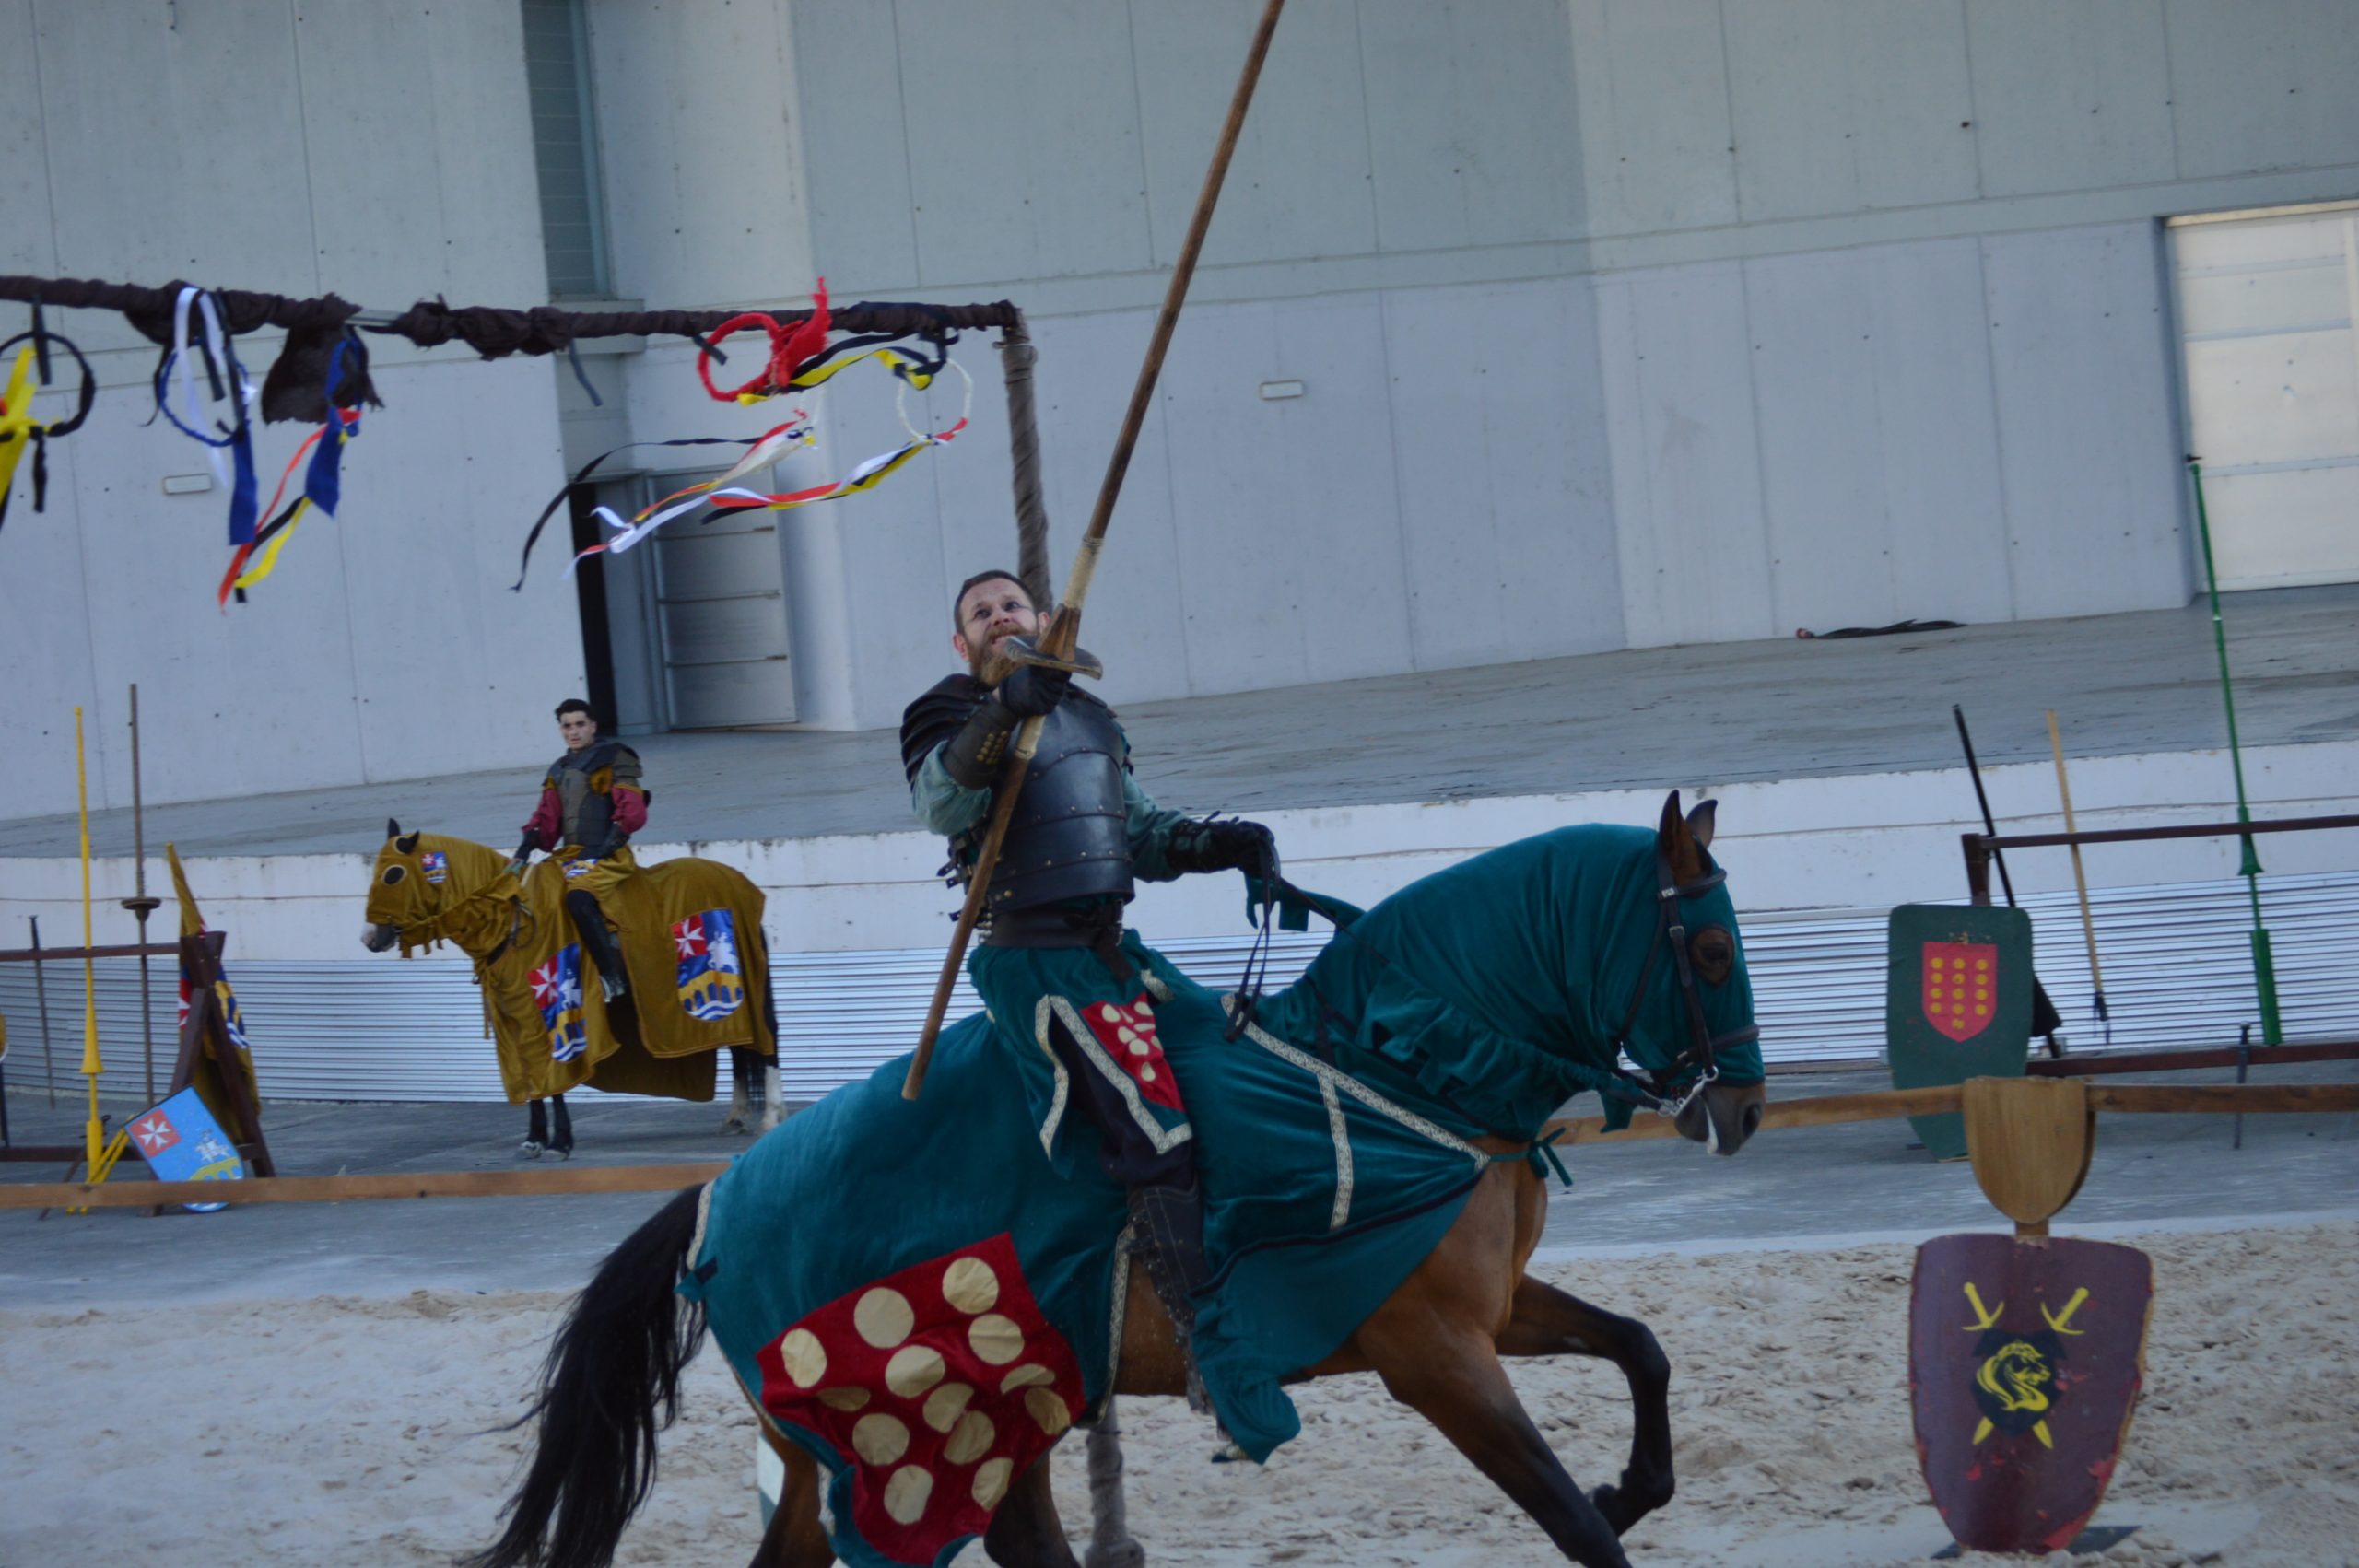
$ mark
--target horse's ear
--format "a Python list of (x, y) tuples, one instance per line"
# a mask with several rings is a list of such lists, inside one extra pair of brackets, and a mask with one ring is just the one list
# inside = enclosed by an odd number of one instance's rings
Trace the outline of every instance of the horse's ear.
[(396, 837), (395, 848), (400, 854), (408, 855), (416, 853), (421, 835), (420, 831), (414, 831), (405, 837)]
[(1715, 836), (1717, 800), (1707, 800), (1700, 802), (1687, 813), (1685, 820), (1698, 848), (1708, 850)]
[(1703, 851), (1686, 816), (1682, 813), (1680, 793), (1674, 790), (1667, 797), (1658, 832), (1658, 848), (1668, 861), (1674, 883), (1683, 884), (1699, 880), (1705, 875)]
[(390, 839), (399, 837), (401, 832), (397, 820), (389, 816), (386, 827), (386, 837)]

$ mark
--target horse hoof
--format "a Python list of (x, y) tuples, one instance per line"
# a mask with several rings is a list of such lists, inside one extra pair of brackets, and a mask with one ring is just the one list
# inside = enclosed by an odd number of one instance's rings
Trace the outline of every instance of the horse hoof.
[(560, 1148), (553, 1148), (550, 1152), (562, 1161), (569, 1161), (573, 1149), (569, 1146)]
[(1625, 1534), (1642, 1518), (1661, 1504), (1648, 1502), (1615, 1485), (1602, 1485), (1590, 1491), (1590, 1500), (1618, 1537)]
[(522, 1157), (528, 1159), (538, 1159), (545, 1151), (545, 1145), (539, 1142), (528, 1140), (520, 1146), (519, 1153)]

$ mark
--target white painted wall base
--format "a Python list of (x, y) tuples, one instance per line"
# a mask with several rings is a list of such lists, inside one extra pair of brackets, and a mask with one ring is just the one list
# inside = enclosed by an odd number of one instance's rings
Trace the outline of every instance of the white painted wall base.
[[(1956, 898), (1966, 892), (1958, 835), (1977, 825), (1972, 786), (1962, 768), (1685, 786), (1686, 799), (1719, 798), (1719, 848), (1740, 910), (1752, 917), (1885, 910), (1896, 903)], [(869, 836), (638, 845), (643, 863), (695, 853), (739, 867), (766, 892), (772, 951), (783, 954), (930, 947), (946, 936), (957, 902), (933, 873), (945, 857), (939, 839), (915, 832)], [(1296, 881), (1363, 905), (1471, 854), (1554, 826), (1583, 821), (1653, 822), (1662, 801), (1653, 790), (1287, 810), (1264, 813)], [(229, 961), (320, 961), (355, 957), (370, 860), (358, 855), (188, 858), (185, 868), (210, 925), (229, 932)], [(2083, 759), (2072, 764), (2074, 797), (2084, 829), (2233, 819), (2233, 779), (2224, 752), (2192, 751)], [(2254, 749), (2244, 759), (2256, 813), (2265, 818), (2351, 812), (2359, 799), (2359, 742)], [(21, 946), (27, 916), (39, 916), (50, 945), (79, 940), (78, 862), (61, 859), (0, 860), (0, 940)], [(2107, 846), (2083, 852), (2092, 887), (2125, 887), (2230, 877), (2237, 865), (2235, 841), (2225, 839)], [(1143, 887), (1133, 923), (1156, 940), (1227, 936), (1244, 929), (1237, 879), (1212, 876)], [(2025, 763), (1984, 771), (2002, 832), (2060, 830), (2053, 769)], [(2260, 839), (2263, 862), (2273, 873), (2359, 870), (2359, 833)], [(118, 902), (133, 894), (134, 868), (127, 856), (93, 864), (100, 942), (130, 942), (136, 929)], [(2020, 894), (2070, 888), (2071, 866), (2063, 851), (2025, 851), (2010, 863)], [(169, 891), (167, 870), (153, 859), (147, 883)]]

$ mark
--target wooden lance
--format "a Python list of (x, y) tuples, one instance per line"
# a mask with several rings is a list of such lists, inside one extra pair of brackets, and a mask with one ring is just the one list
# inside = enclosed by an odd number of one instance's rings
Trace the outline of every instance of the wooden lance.
[[(1252, 97), (1285, 0), (1267, 0), (1253, 38), (1105, 474), (1090, 521), (1068, 577), (1066, 591), (1035, 652), (1022, 661), (1071, 671), (1085, 668), (1075, 662), (1081, 617), (1099, 552)], [(919, 1095), (968, 945), (988, 897), (989, 887), (1044, 720), (1026, 719), (996, 789), (993, 810), (971, 872), (968, 891), (901, 1093), (907, 1100)]]

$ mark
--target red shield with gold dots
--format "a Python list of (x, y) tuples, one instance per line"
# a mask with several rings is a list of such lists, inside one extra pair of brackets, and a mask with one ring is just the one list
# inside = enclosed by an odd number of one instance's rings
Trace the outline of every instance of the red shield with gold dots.
[(1091, 1002), (1080, 1010), (1086, 1025), (1103, 1049), (1136, 1085), (1143, 1099), (1185, 1116), (1186, 1112), (1177, 1081), (1161, 1049), (1150, 996), (1144, 991), (1128, 1004)]
[(2048, 1553), (2068, 1545), (2100, 1504), (2119, 1457), (2142, 1378), (2143, 1340), (2153, 1295), (2151, 1260), (2135, 1247), (2075, 1238), (2017, 1238), (2001, 1234), (1964, 1234), (1937, 1237), (1919, 1248), (1910, 1306), (1909, 1381), (1918, 1451), (1931, 1497), (1954, 1538), (1969, 1550)]
[(1952, 1040), (1964, 1042), (1983, 1032), (1995, 1017), (1998, 973), (1998, 949), (1994, 943), (1926, 942), (1923, 946), (1923, 1010), (1928, 1022)]
[(810, 1313), (759, 1352), (762, 1407), (776, 1419), (821, 1435), (853, 1469), (853, 1521), (864, 1540), (901, 1563), (930, 1564), (951, 1542), (983, 1531), (1009, 1487), (1084, 1411), (1086, 1397), (1077, 1361), (1068, 1342), (1049, 1324), (1023, 1277), (1012, 1237), (1004, 1233), (875, 1281)]

